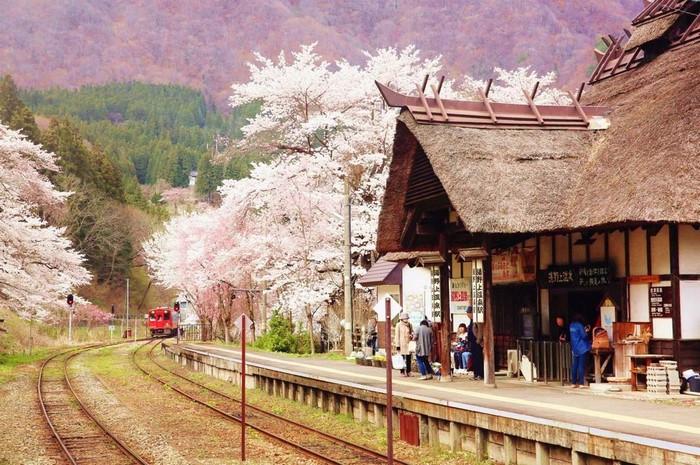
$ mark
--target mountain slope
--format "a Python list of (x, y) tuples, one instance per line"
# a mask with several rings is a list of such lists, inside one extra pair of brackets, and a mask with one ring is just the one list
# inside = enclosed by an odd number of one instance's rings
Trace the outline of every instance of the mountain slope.
[(468, 72), (478, 77), (489, 77), (493, 66), (512, 67), (530, 64), (539, 71), (557, 70), (563, 83), (570, 84), (581, 81), (592, 62), (591, 50), (598, 34), (618, 33), (641, 8), (642, 0), (365, 0), (340, 1), (318, 0), (269, 0), (263, 1), (227, 0), (100, 0), (79, 2), (72, 0), (0, 0), (0, 72), (13, 74), (21, 87), (73, 87), (86, 84), (134, 80), (185, 85), (203, 90), (220, 105), (225, 104), (231, 82), (245, 79), (248, 73), (245, 63), (253, 58), (253, 51), (275, 56), (282, 48), (289, 50), (318, 40), (320, 51), (329, 58), (345, 57), (352, 62), (361, 61), (363, 49), (391, 46), (401, 47), (414, 43), (427, 54), (442, 54), (452, 78)]

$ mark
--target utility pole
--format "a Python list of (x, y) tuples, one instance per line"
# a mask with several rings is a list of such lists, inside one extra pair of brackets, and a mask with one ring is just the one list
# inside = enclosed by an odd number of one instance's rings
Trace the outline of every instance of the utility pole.
[(351, 245), (351, 215), (350, 186), (347, 174), (344, 181), (344, 203), (343, 207), (344, 229), (344, 316), (345, 324), (344, 333), (345, 337), (344, 352), (347, 357), (353, 350), (353, 331), (354, 327), (353, 314), (352, 289), (352, 268)]
[(129, 278), (126, 278), (126, 323), (125, 328), (126, 328), (124, 337), (128, 339), (129, 323), (129, 298), (130, 286), (130, 282)]

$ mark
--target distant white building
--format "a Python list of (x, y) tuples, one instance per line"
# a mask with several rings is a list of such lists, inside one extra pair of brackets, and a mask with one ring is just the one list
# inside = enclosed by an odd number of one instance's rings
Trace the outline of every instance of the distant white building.
[(189, 186), (191, 187), (195, 186), (197, 178), (198, 172), (195, 170), (194, 170), (189, 173)]
[(180, 294), (176, 299), (180, 306), (180, 324), (186, 325), (189, 324), (199, 324), (199, 319), (195, 312), (191, 302), (188, 301), (184, 294)]

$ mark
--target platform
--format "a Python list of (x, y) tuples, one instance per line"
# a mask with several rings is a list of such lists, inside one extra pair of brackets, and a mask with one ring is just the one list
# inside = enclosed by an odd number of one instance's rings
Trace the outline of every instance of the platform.
[[(601, 439), (612, 440), (653, 449), (664, 455), (663, 463), (687, 463), (682, 457), (695, 456), (691, 463), (700, 460), (700, 409), (694, 406), (678, 405), (669, 402), (612, 398), (591, 393), (585, 389), (580, 391), (556, 386), (526, 384), (521, 382), (499, 382), (496, 389), (484, 386), (481, 382), (457, 378), (453, 382), (442, 383), (435, 380), (425, 381), (395, 376), (394, 391), (399, 406), (402, 399), (417, 401), (425, 405), (432, 404), (449, 410), (442, 415), (457, 417), (458, 410), (529, 424), (536, 430), (538, 426), (570, 433), (580, 433)], [(349, 389), (371, 393), (375, 399), (384, 394), (385, 369), (361, 366), (345, 361), (334, 361), (310, 358), (293, 358), (278, 354), (247, 352), (249, 367), (276, 372), (288, 380), (296, 376), (302, 384), (304, 379), (342, 387), (345, 394)], [(180, 344), (187, 352), (239, 362), (239, 351), (206, 344)], [(673, 462), (665, 452), (676, 452)]]

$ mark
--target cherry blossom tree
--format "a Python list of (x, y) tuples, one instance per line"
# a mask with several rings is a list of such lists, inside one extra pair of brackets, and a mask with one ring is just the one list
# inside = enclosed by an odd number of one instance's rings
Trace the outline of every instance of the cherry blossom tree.
[[(555, 72), (550, 72), (540, 75), (529, 67), (523, 67), (513, 70), (507, 70), (496, 67), (494, 69), (495, 77), (488, 96), (493, 102), (510, 103), (526, 103), (526, 99), (523, 93), (523, 89), (529, 93), (539, 81), (538, 91), (534, 100), (536, 104), (553, 105), (570, 104), (570, 99), (564, 92), (552, 86), (556, 83), (557, 77)], [(475, 100), (480, 100), (479, 89), (486, 88), (486, 82), (466, 76), (461, 87), (463, 98)]]
[(44, 174), (48, 171), (58, 171), (53, 155), (27, 140), (23, 135), (0, 124), (0, 225), (0, 299), (23, 316), (34, 315), (39, 318), (46, 318), (51, 307), (59, 305), (61, 300), (78, 286), (88, 283), (91, 276), (83, 266), (83, 257), (72, 249), (70, 241), (65, 237), (62, 229), (51, 226), (40, 216), (41, 212), (54, 208), (65, 200), (69, 194), (58, 192)]
[[(232, 85), (231, 106), (257, 103), (262, 107), (243, 129), (244, 139), (229, 142), (228, 156), (247, 151), (269, 154), (271, 162), (254, 164), (248, 178), (223, 181), (220, 207), (174, 218), (145, 247), (148, 264), (160, 283), (187, 292), (203, 317), (227, 324), (232, 312), (226, 294), (252, 281), (252, 287), (265, 288), (268, 295), (275, 296), (275, 305), (290, 313), (295, 321), (304, 323), (310, 334), (320, 318), (327, 314), (343, 293), (343, 189), (346, 182), (351, 186), (352, 238), (356, 277), (364, 272), (360, 262), (374, 251), (378, 216), (387, 176), (398, 110), (385, 108), (375, 85), (375, 79), (405, 94), (413, 93), (426, 74), (435, 80), (441, 70), (440, 57), (424, 60), (413, 46), (400, 50), (389, 48), (365, 54), (366, 62), (357, 66), (344, 61), (329, 63), (316, 53), (312, 44), (290, 55), (282, 53), (274, 60), (256, 54), (256, 62), (250, 64), (250, 81)], [(513, 71), (496, 70), (498, 81), (492, 88), (491, 97), (498, 101), (523, 102), (522, 88), (529, 89), (540, 80), (538, 103), (550, 103), (562, 95), (549, 87), (555, 78), (552, 73), (540, 76), (526, 68)], [(440, 94), (446, 98), (461, 98), (486, 84), (468, 77), (457, 93), (454, 82), (446, 80)], [(336, 315), (324, 320), (336, 322)]]

